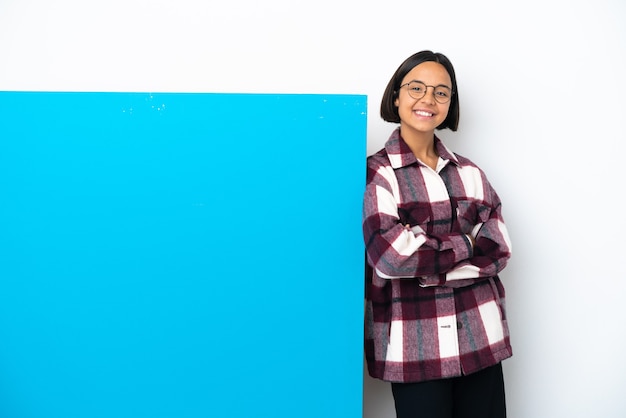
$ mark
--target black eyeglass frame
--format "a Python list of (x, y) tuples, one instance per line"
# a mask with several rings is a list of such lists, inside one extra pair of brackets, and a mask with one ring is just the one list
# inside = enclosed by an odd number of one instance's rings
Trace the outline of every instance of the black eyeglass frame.
[[(413, 80), (402, 85), (398, 88), (401, 89), (406, 86), (408, 86), (412, 83), (419, 83), (425, 87), (424, 91), (422, 95), (416, 98), (412, 93), (412, 91), (409, 87), (408, 93), (411, 97), (417, 100), (422, 99), (427, 93), (428, 87), (433, 87), (433, 95), (436, 101), (441, 104), (445, 104), (451, 101), (452, 97), (455, 93), (453, 89), (445, 85), (439, 85), (435, 86), (431, 85), (427, 85), (419, 80)], [(447, 97), (445, 101), (441, 102), (441, 96), (434, 95), (436, 88), (442, 87), (450, 91), (450, 95)]]

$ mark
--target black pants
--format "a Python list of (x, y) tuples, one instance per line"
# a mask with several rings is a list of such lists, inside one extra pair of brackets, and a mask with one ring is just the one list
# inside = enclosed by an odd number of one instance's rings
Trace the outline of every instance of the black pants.
[(415, 383), (392, 383), (392, 390), (396, 410), (397, 418), (506, 418), (505, 396), (502, 366), (499, 364), (469, 375), (454, 378)]

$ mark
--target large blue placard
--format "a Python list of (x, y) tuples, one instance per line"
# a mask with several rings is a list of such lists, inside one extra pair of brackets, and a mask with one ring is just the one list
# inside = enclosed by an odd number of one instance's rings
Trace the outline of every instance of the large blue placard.
[(353, 95), (196, 94), (0, 92), (0, 415), (4, 418), (52, 418), (361, 417), (362, 364), (363, 248), (360, 225), (365, 160), (366, 97)]

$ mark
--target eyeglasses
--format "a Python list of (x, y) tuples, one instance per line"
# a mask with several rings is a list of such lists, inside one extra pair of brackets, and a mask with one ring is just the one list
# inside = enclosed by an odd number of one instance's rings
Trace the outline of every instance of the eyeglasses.
[(427, 90), (428, 86), (433, 88), (433, 94), (435, 99), (438, 103), (443, 104), (449, 102), (452, 96), (453, 92), (449, 87), (440, 85), (438, 86), (434, 86), (426, 85), (419, 81), (411, 81), (400, 86), (400, 88), (407, 86), (408, 92), (411, 97), (418, 100), (422, 98), (426, 95)]

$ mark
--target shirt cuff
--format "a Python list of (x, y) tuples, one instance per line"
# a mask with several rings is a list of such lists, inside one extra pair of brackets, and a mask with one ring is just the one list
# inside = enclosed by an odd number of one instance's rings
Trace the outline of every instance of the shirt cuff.
[(460, 235), (451, 236), (450, 239), (454, 253), (455, 257), (455, 263), (471, 258), (473, 255), (473, 251), (472, 242), (469, 236), (465, 234), (458, 234)]

